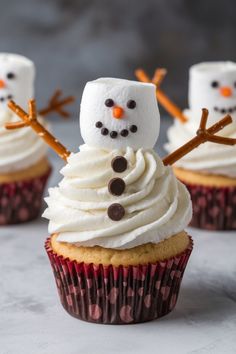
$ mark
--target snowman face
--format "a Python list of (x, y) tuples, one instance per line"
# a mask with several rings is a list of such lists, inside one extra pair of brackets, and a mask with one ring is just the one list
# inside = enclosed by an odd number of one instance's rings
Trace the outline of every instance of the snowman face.
[(0, 53), (0, 111), (8, 111), (7, 104), (9, 100), (13, 100), (24, 108), (26, 109), (28, 100), (33, 98), (34, 91), (33, 88), (35, 71), (33, 62), (26, 58), (20, 55), (4, 53)]
[(236, 122), (236, 63), (230, 62), (209, 62), (207, 63), (202, 63), (192, 66), (190, 69), (189, 98), (189, 105), (191, 110), (195, 113), (193, 117), (199, 116), (202, 107), (209, 109), (209, 123), (214, 123), (221, 117), (229, 113)]
[(87, 83), (84, 90), (81, 103), (80, 122), (81, 134), (86, 144), (107, 149), (124, 149), (128, 146), (134, 149), (145, 148), (151, 148), (154, 146), (159, 134), (160, 119), (155, 92), (155, 86), (152, 84), (146, 84), (134, 81), (110, 78), (102, 78)]

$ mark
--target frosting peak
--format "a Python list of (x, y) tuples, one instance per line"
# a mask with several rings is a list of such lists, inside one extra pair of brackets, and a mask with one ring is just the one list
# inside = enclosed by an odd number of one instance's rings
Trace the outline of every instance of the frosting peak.
[[(49, 219), (49, 233), (59, 233), (58, 241), (72, 243), (82, 246), (93, 246), (97, 245), (107, 248), (115, 248), (120, 249), (134, 247), (138, 245), (150, 242), (157, 243), (183, 230), (190, 221), (192, 212), (189, 194), (183, 185), (174, 177), (171, 168), (164, 166), (160, 158), (150, 149), (140, 149), (136, 151), (129, 147), (123, 150), (105, 150), (82, 145), (79, 153), (72, 153), (68, 159), (68, 163), (61, 171), (64, 177), (58, 187), (49, 189), (49, 196), (46, 200), (48, 206), (43, 216)], [(126, 187), (124, 193), (119, 196), (112, 195), (108, 189), (109, 181), (115, 177), (123, 178)], [(107, 214), (108, 207), (114, 203), (120, 203), (125, 208), (125, 216), (118, 222), (111, 220)], [(115, 172), (111, 167), (112, 160), (118, 156), (123, 156), (127, 161), (127, 169), (121, 173)]]

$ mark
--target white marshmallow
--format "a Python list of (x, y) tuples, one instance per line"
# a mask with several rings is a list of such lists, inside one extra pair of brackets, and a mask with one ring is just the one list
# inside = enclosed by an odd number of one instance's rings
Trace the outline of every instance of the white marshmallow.
[[(155, 85), (120, 79), (112, 78), (101, 78), (87, 83), (84, 90), (81, 103), (80, 120), (80, 127), (82, 136), (86, 144), (96, 147), (107, 149), (124, 149), (129, 146), (134, 149), (145, 148), (151, 148), (154, 146), (159, 134), (160, 124), (160, 117), (155, 94)], [(113, 110), (114, 106), (118, 106), (125, 110), (121, 120), (113, 117)], [(109, 134), (105, 136), (101, 134), (101, 129), (95, 126), (98, 121), (102, 122), (103, 128), (109, 129)], [(127, 107), (127, 103), (130, 99), (136, 101), (136, 106), (133, 110)], [(108, 107), (104, 104), (107, 99), (111, 99), (115, 102), (113, 107)], [(121, 136), (120, 132), (126, 128), (130, 133), (125, 137)], [(132, 124), (137, 126), (137, 132), (133, 133), (129, 130)], [(118, 135), (114, 140), (110, 136), (110, 131), (116, 131)]]
[[(189, 106), (192, 113), (189, 119), (195, 119), (200, 117), (202, 108), (207, 108), (209, 111), (209, 116), (208, 123), (212, 124), (219, 120), (219, 118), (224, 116), (226, 113), (230, 113), (236, 123), (236, 63), (226, 61), (224, 62), (205, 62), (194, 65), (190, 68), (189, 91)], [(230, 89), (231, 95), (225, 97), (222, 93), (222, 88)], [(213, 82), (217, 83), (218, 86), (212, 87)]]
[(25, 109), (27, 109), (28, 100), (34, 97), (34, 84), (35, 70), (34, 63), (26, 57), (20, 55), (7, 53), (0, 53), (0, 111), (4, 111), (8, 110), (7, 104), (9, 99), (13, 99), (17, 104), (21, 106)]

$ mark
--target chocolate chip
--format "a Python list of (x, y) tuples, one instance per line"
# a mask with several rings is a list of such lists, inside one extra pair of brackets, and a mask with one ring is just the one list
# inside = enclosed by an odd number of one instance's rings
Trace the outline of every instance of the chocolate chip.
[(128, 136), (129, 132), (127, 129), (122, 129), (124, 130), (121, 130), (120, 134), (123, 138), (124, 137)]
[(102, 128), (101, 130), (101, 134), (104, 135), (108, 135), (109, 131), (107, 128)]
[(13, 100), (13, 97), (10, 93), (7, 97), (7, 99), (11, 100), (12, 98)]
[(112, 107), (114, 105), (114, 101), (111, 99), (106, 99), (105, 101), (105, 105), (108, 107)]
[(213, 88), (217, 88), (219, 85), (220, 84), (216, 81), (213, 81), (211, 84), (211, 85)]
[(119, 221), (123, 218), (125, 214), (125, 210), (123, 206), (122, 205), (118, 203), (113, 203), (115, 204), (112, 204), (108, 207), (107, 212), (109, 218), (114, 221)]
[(137, 131), (137, 126), (135, 125), (131, 125), (130, 130), (132, 133), (138, 132)]
[(7, 72), (7, 79), (14, 79), (15, 78), (15, 74), (13, 72), (9, 72), (8, 74)]
[(133, 100), (129, 100), (127, 103), (127, 108), (132, 109), (134, 109), (136, 106), (136, 102)]
[(223, 114), (227, 112), (226, 111), (225, 109), (221, 109), (221, 113)]
[(4, 97), (1, 97), (0, 100), (2, 102), (5, 100)]
[(113, 195), (118, 196), (122, 195), (125, 189), (125, 182), (120, 178), (114, 178), (109, 181), (108, 188), (109, 192)]
[(117, 137), (118, 133), (115, 131), (111, 131), (110, 136), (113, 140), (114, 139)]
[(229, 113), (232, 113), (233, 111), (232, 107), (231, 109), (230, 107), (228, 110)]
[(122, 156), (118, 156), (112, 159), (114, 160), (111, 161), (111, 165), (113, 170), (118, 173), (120, 173), (124, 172), (127, 168), (128, 163), (126, 159)]
[(99, 121), (95, 123), (95, 126), (98, 128), (102, 128), (103, 125), (101, 121)]
[(215, 106), (214, 109), (217, 113), (218, 109), (217, 106), (216, 108)]

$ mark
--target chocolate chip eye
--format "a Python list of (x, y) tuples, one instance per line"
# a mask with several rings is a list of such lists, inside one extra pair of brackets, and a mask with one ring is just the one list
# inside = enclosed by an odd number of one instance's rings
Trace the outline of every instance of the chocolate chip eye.
[(127, 107), (130, 109), (134, 109), (136, 106), (136, 102), (133, 100), (129, 100), (127, 103)]
[(218, 81), (213, 81), (211, 84), (211, 85), (213, 88), (217, 88), (219, 85)]
[(7, 72), (7, 79), (14, 79), (15, 78), (15, 74), (13, 72), (9, 72), (8, 74)]
[(236, 89), (236, 82), (234, 82), (234, 86)]
[(111, 107), (114, 106), (114, 101), (111, 99), (106, 99), (105, 104), (107, 107)]

